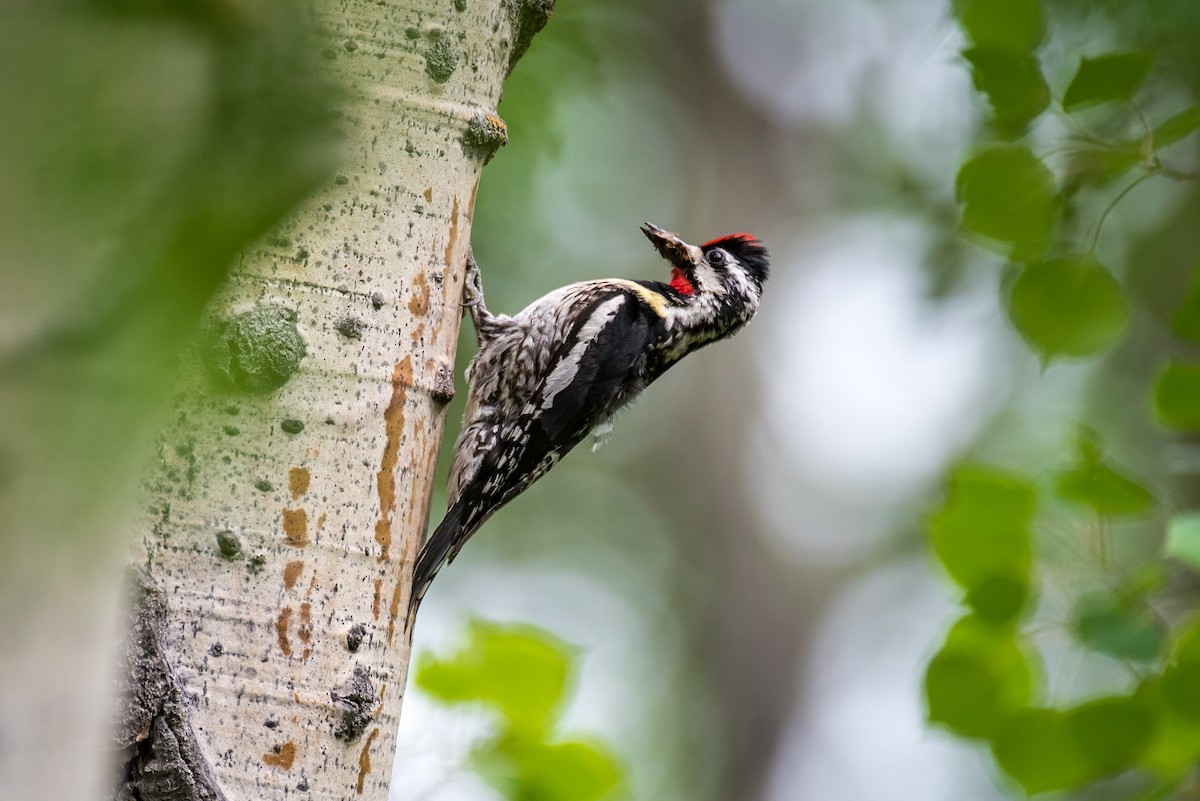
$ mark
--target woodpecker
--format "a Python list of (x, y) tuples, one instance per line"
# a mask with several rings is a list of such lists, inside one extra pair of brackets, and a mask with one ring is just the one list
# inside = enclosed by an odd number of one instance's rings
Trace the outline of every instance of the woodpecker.
[(689, 353), (738, 332), (756, 313), (768, 271), (768, 253), (759, 240), (747, 233), (735, 233), (695, 246), (648, 222), (641, 229), (671, 267), (669, 281), (606, 279), (571, 284), (545, 295), (514, 316), (492, 314), (485, 306), (480, 271), (472, 255), (468, 257), (463, 301), (472, 318), (480, 349), (467, 367), (468, 394), (461, 432), (456, 440), (448, 485), (448, 511), (420, 552), (416, 565), (409, 620), (441, 566), (454, 559), (463, 546), (493, 513), (533, 484), (592, 431), (609, 429), (611, 418), (674, 364)]

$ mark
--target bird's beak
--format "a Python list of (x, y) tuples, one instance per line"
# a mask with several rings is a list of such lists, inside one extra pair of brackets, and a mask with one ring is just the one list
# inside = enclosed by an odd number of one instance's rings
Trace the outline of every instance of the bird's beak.
[(681, 270), (689, 270), (693, 266), (689, 246), (675, 234), (667, 231), (651, 223), (647, 222), (641, 226), (641, 230), (654, 245), (661, 255), (673, 265)]

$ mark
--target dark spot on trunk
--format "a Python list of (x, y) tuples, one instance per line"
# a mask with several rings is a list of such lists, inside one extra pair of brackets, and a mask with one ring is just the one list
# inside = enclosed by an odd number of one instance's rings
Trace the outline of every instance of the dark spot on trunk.
[(240, 540), (235, 533), (229, 530), (224, 530), (216, 533), (216, 539), (220, 553), (223, 557), (231, 559), (237, 556), (241, 550), (241, 545)]
[(463, 147), (466, 152), (480, 159), (486, 165), (499, 148), (507, 143), (508, 138), (506, 122), (496, 114), (478, 112), (470, 120), (467, 127), (462, 136)]
[(297, 313), (293, 310), (279, 305), (262, 304), (248, 311), (220, 319), (209, 325), (204, 333), (201, 350), (203, 360), (218, 383), (228, 389), (250, 393), (264, 393), (279, 388), (298, 370), (301, 360), (306, 354), (306, 346), (297, 328)]
[(363, 332), (366, 326), (365, 322), (352, 316), (346, 315), (335, 322), (335, 330), (342, 336), (347, 339), (356, 340), (361, 340)]
[(347, 634), (346, 641), (348, 650), (352, 652), (357, 652), (365, 638), (366, 630), (364, 624), (358, 623), (352, 626)]
[(453, 398), (455, 394), (454, 374), (452, 366), (448, 364), (443, 364), (438, 369), (435, 376), (432, 392), (432, 398), (436, 403), (445, 404), (450, 402)]
[(430, 41), (424, 53), (427, 75), (439, 84), (447, 82), (457, 68), (461, 57), (460, 51), (451, 36), (440, 30), (435, 30), (428, 34)]
[(334, 734), (336, 738), (348, 741), (354, 741), (360, 736), (373, 718), (373, 710), (377, 703), (375, 691), (367, 670), (361, 665), (356, 665), (350, 678), (341, 686), (330, 692), (339, 717), (334, 723)]
[(115, 794), (116, 799), (138, 799), (142, 801), (226, 801), (190, 724), (191, 708), (179, 681), (166, 658), (164, 646), (167, 609), (165, 596), (142, 571), (133, 571), (130, 594), (132, 619), (124, 649), (114, 736), (120, 751), (121, 772)]

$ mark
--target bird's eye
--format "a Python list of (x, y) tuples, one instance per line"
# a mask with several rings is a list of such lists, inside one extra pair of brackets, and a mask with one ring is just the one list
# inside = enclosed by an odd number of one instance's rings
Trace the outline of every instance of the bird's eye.
[(717, 249), (708, 252), (705, 259), (712, 265), (723, 265), (726, 261), (727, 257), (724, 251)]

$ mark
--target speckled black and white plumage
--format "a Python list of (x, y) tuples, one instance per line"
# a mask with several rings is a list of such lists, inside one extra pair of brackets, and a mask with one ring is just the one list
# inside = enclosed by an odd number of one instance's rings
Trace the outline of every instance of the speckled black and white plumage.
[(481, 347), (466, 371), (469, 393), (449, 479), (449, 510), (420, 553), (415, 571), (412, 606), (419, 604), (438, 569), (455, 557), (466, 541), (492, 514), (542, 476), (594, 429), (606, 427), (610, 418), (676, 362), (694, 350), (738, 332), (755, 314), (768, 271), (768, 255), (758, 240), (747, 234), (733, 234), (696, 247), (648, 223), (642, 229), (672, 266), (671, 282), (607, 279), (572, 284), (545, 295), (514, 316), (494, 315), (485, 308), (478, 266), (469, 258), (464, 301), (472, 316)]

